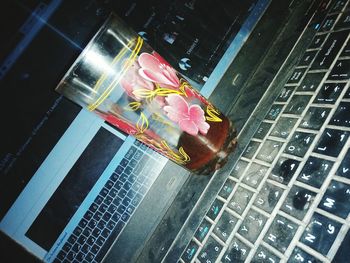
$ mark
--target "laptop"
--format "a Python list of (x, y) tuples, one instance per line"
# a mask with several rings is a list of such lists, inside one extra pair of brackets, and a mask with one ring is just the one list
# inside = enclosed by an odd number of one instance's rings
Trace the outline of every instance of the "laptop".
[[(1, 46), (1, 65), (0, 72), (1, 86), (7, 99), (3, 106), (4, 112), (8, 112), (3, 120), (7, 127), (2, 133), (1, 162), (1, 217), (0, 221), (2, 257), (7, 261), (82, 262), (101, 262), (112, 251), (123, 251), (118, 257), (119, 262), (131, 262), (136, 260), (140, 251), (189, 177), (188, 171), (169, 161), (143, 144), (53, 91), (61, 78), (111, 12), (116, 13), (124, 19), (147, 41), (157, 48), (158, 52), (167, 54), (167, 58), (199, 89), (209, 80), (212, 73), (216, 72), (212, 81), (217, 81), (229, 63), (221, 60), (226, 52), (236, 52), (243, 43), (242, 37), (248, 37), (250, 30), (263, 14), (264, 8), (256, 8), (256, 1), (248, 1), (243, 4), (221, 4), (209, 13), (204, 2), (198, 5), (193, 2), (183, 3), (143, 1), (124, 1), (123, 3), (49, 0), (40, 2), (26, 1), (6, 1), (2, 4), (4, 16), (2, 31), (6, 40)], [(234, 17), (226, 15), (223, 21), (216, 20), (221, 11), (235, 11)], [(210, 94), (213, 88), (205, 88), (202, 93)], [(213, 39), (209, 41), (217, 29), (217, 25), (221, 28)], [(248, 20), (250, 25), (240, 28)], [(187, 26), (196, 22), (196, 28)]]
[[(17, 188), (2, 187), (1, 191), (14, 200), (5, 206), (0, 226), (5, 234), (39, 259), (49, 262), (259, 262), (347, 262), (350, 239), (349, 222), (349, 118), (349, 1), (329, 1), (256, 1), (242, 9), (244, 19), (237, 31), (231, 31), (230, 41), (222, 44), (221, 55), (204, 74), (199, 68), (188, 75), (203, 94), (220, 107), (234, 122), (239, 131), (239, 146), (222, 169), (208, 177), (192, 175), (105, 123), (100, 121), (58, 96), (43, 114), (44, 118), (33, 128), (17, 153), (22, 157), (27, 151), (30, 157), (16, 168), (15, 163), (6, 171), (28, 176), (18, 179)], [(44, 135), (39, 141), (48, 146), (52, 137), (57, 140), (44, 154), (32, 145), (41, 131)], [(178, 19), (180, 8), (175, 4), (168, 4), (170, 12), (163, 16), (171, 20)], [(67, 123), (60, 131), (53, 129), (44, 133), (50, 119)], [(214, 14), (219, 6), (221, 11), (228, 7), (208, 1), (207, 12), (190, 14)], [(67, 38), (65, 44), (70, 46), (71, 53), (78, 52), (82, 43)], [(14, 81), (17, 85), (31, 80), (31, 72), (20, 72), (21, 78)], [(176, 59), (189, 64), (178, 63), (187, 70), (196, 66), (180, 54)], [(81, 33), (94, 27), (93, 21), (78, 20), (81, 24)], [(136, 11), (137, 3), (132, 2), (124, 14), (125, 20)], [(41, 9), (52, 10), (51, 22), (64, 3), (60, 3), (55, 11), (52, 5)], [(188, 10), (200, 8), (196, 1), (189, 1), (184, 4)], [(189, 49), (181, 47), (189, 57), (195, 49), (195, 37)], [(174, 34), (163, 43), (176, 44), (179, 36)], [(55, 82), (42, 73), (39, 79), (47, 84)], [(59, 30), (50, 23), (58, 38), (68, 37)], [(9, 117), (9, 123), (19, 119), (20, 111)], [(61, 102), (70, 113), (58, 114)], [(53, 65), (63, 68), (68, 65), (67, 59)], [(26, 98), (37, 98), (41, 93), (28, 92)], [(15, 158), (8, 154), (2, 163), (9, 164)], [(31, 160), (37, 165), (35, 171), (29, 175)], [(69, 11), (75, 13), (67, 6), (65, 23), (69, 24)], [(39, 102), (50, 103), (48, 94)], [(93, 10), (100, 15), (109, 8)], [(36, 53), (30, 53), (26, 56), (32, 60)], [(210, 60), (209, 52), (205, 58), (198, 53), (198, 57)], [(129, 192), (122, 191), (124, 186), (130, 186)], [(102, 147), (112, 142), (115, 147)], [(207, 21), (202, 17), (195, 21)], [(25, 103), (23, 98), (18, 105)]]

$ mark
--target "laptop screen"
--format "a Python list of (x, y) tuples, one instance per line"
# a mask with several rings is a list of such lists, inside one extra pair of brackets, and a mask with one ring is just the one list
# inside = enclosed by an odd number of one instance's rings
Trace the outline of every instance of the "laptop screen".
[[(63, 258), (77, 257), (87, 243), (90, 250), (83, 255), (102, 259), (107, 252), (103, 245), (112, 238), (116, 238), (136, 210), (167, 163), (166, 159), (100, 119), (55, 93), (54, 89), (65, 72), (100, 26), (111, 11), (116, 12), (167, 59), (200, 90), (213, 74), (217, 76), (224, 73), (225, 67), (217, 68), (236, 37), (240, 36), (241, 45), (249, 34), (249, 29), (240, 30), (250, 13), (254, 13), (255, 23), (265, 10), (255, 8), (255, 1), (225, 3), (187, 1), (186, 3), (173, 1), (125, 1), (121, 3), (101, 3), (78, 1), (47, 0), (39, 3), (31, 1), (3, 3), (4, 10), (16, 15), (16, 21), (6, 24), (5, 37), (1, 45), (0, 79), (6, 101), (1, 107), (3, 112), (7, 112), (2, 120), (7, 126), (3, 131), (1, 153), (0, 218), (0, 230), (35, 256), (50, 263), (65, 253)], [(212, 92), (213, 86), (205, 90), (206, 96)], [(254, 23), (250, 20), (252, 28)]]

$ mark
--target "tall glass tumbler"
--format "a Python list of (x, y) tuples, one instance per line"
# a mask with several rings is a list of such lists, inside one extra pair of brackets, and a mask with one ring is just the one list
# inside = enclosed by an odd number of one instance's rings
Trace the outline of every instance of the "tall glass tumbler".
[(204, 174), (209, 173), (221, 167), (236, 144), (236, 134), (231, 122), (211, 103), (193, 88), (186, 79), (167, 62), (136, 33), (115, 15), (111, 14), (70, 68), (57, 86), (56, 91), (83, 107), (95, 113), (105, 120), (128, 134), (132, 135), (145, 144), (178, 164), (193, 172)]

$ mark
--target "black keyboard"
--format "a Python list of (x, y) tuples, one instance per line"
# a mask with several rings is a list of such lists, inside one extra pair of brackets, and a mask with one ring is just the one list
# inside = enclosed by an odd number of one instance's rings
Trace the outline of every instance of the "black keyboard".
[(101, 262), (109, 249), (124, 227), (147, 192), (156, 177), (156, 171), (152, 171), (150, 168), (154, 167), (157, 160), (158, 154), (138, 141), (133, 144), (128, 151), (97, 196), (79, 223), (69, 237), (54, 261), (55, 262)]
[[(183, 263), (198, 262), (206, 263), (221, 262), (348, 262), (350, 254), (350, 149), (350, 85), (350, 10), (349, 1), (336, 1), (325, 1), (324, 10), (311, 21), (309, 25), (315, 27), (315, 36), (295, 66), (281, 91), (216, 196), (181, 255), (179, 262)], [(184, 227), (182, 231), (189, 231), (190, 227)], [(177, 237), (186, 236), (182, 232)]]

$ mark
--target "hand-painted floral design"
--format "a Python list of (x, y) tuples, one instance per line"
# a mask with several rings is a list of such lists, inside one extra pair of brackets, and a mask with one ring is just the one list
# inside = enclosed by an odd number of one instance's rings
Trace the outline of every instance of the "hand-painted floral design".
[(138, 57), (138, 62), (140, 66), (139, 73), (143, 78), (147, 80), (158, 84), (162, 87), (173, 88), (177, 88), (181, 85), (178, 76), (177, 78), (176, 72), (158, 53), (154, 52), (151, 54), (147, 53), (143, 53)]
[(193, 105), (189, 106), (185, 99), (179, 95), (175, 94), (170, 95), (165, 99), (168, 105), (163, 108), (169, 118), (170, 119), (175, 122), (178, 123), (181, 129), (191, 135), (197, 135), (199, 131), (202, 135), (206, 135), (210, 127), (210, 126), (205, 120), (204, 112), (199, 105)]
[(145, 79), (139, 75), (139, 71), (141, 67), (137, 61), (134, 61), (134, 62), (130, 67), (126, 74), (123, 77), (120, 82), (121, 87), (124, 89), (128, 96), (129, 96), (139, 101), (140, 99), (135, 96), (134, 97), (133, 91), (140, 89), (154, 90), (154, 84), (150, 81), (146, 79)]

